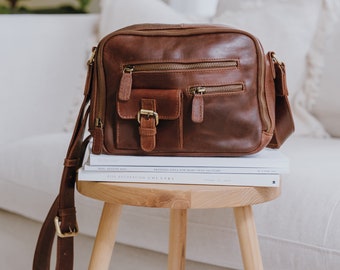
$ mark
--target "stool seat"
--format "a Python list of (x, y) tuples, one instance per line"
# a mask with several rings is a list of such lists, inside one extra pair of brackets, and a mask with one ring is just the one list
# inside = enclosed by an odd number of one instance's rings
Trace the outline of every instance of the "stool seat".
[(104, 205), (90, 262), (89, 270), (104, 270), (109, 269), (110, 262), (115, 240), (122, 205), (164, 208), (170, 208), (170, 222), (168, 264), (168, 270), (185, 270), (185, 265), (186, 233), (187, 219), (187, 209), (226, 208), (233, 208), (240, 245), (243, 263), (245, 270), (263, 270), (263, 267), (252, 209), (252, 205), (269, 201), (278, 197), (281, 191), (280, 187), (223, 186), (163, 184), (103, 182), (89, 181), (77, 181), (77, 190), (82, 194), (88, 197), (103, 201)]
[(103, 182), (81, 181), (77, 181), (77, 187), (78, 191), (85, 196), (110, 203), (125, 205), (150, 207), (184, 209), (194, 208), (198, 209), (209, 208), (220, 208), (237, 207), (257, 204), (272, 200), (276, 198), (280, 195), (280, 188), (272, 187), (229, 186), (192, 185), (158, 184), (126, 183)]

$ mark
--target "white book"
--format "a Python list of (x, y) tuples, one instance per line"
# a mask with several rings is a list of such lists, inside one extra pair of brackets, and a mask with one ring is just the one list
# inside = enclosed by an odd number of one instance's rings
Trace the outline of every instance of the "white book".
[(244, 173), (237, 174), (201, 173), (188, 173), (184, 174), (180, 173), (139, 172), (116, 172), (92, 171), (84, 170), (84, 168), (80, 168), (78, 172), (78, 181), (121, 182), (148, 183), (180, 184), (219, 185), (244, 186), (254, 186), (277, 187), (280, 183), (280, 174), (242, 174)]
[(288, 172), (288, 167), (273, 167), (269, 168), (263, 167), (226, 167), (204, 166), (193, 166), (195, 167), (187, 166), (127, 166), (123, 165), (119, 166), (99, 165), (89, 165), (87, 162), (84, 166), (84, 170), (88, 171), (109, 172), (142, 172), (165, 173), (211, 173), (228, 174), (233, 173), (256, 174), (283, 174)]
[(240, 168), (240, 172), (242, 172), (243, 168), (263, 168), (267, 169), (280, 170), (279, 173), (285, 173), (289, 171), (289, 161), (287, 157), (283, 155), (280, 151), (266, 148), (256, 154), (238, 157), (187, 157), (165, 156), (139, 156), (117, 155), (104, 155), (106, 154), (96, 155), (90, 152), (89, 159), (89, 166), (107, 166), (128, 167), (132, 166), (141, 167), (210, 167), (217, 168), (215, 167), (230, 168)]

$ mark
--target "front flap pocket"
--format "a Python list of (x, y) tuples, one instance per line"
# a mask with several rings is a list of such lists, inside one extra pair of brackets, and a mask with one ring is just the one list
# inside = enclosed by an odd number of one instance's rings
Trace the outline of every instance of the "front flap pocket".
[(117, 148), (122, 149), (140, 149), (147, 152), (170, 149), (177, 150), (182, 147), (182, 91), (175, 89), (133, 89), (130, 98), (124, 101), (118, 99), (117, 106), (117, 111), (118, 115), (116, 137)]

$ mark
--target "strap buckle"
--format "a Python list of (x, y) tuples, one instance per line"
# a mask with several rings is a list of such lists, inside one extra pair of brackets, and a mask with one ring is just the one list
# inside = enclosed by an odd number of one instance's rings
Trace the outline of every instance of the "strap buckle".
[(59, 218), (57, 215), (54, 219), (54, 222), (57, 236), (61, 238), (64, 238), (73, 237), (77, 235), (79, 231), (78, 226), (76, 223), (74, 230), (70, 226), (69, 228), (69, 232), (64, 233), (61, 231)]
[(154, 117), (155, 119), (155, 121), (156, 127), (159, 123), (159, 117), (157, 112), (151, 110), (141, 109), (142, 110), (138, 111), (137, 118), (138, 123), (142, 122), (141, 121), (141, 116), (144, 115), (147, 117)]

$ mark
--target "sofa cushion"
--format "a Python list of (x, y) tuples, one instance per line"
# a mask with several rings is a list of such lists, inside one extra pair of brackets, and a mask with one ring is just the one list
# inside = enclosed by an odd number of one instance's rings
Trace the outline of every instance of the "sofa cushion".
[[(257, 1), (240, 1), (220, 0), (218, 14), (218, 16), (212, 21), (216, 23), (222, 23), (246, 30), (259, 38), (264, 47), (265, 51), (271, 50), (276, 52), (278, 57), (286, 64), (287, 78), (291, 102), (296, 124), (296, 135), (311, 135), (313, 129), (316, 121), (310, 120), (311, 116), (306, 108), (296, 108), (294, 105), (294, 99), (297, 93), (302, 92), (307, 64), (305, 60), (308, 51), (316, 29), (321, 0), (317, 0), (307, 1), (308, 0), (292, 1), (271, 1), (267, 0)], [(321, 136), (327, 135), (321, 132)]]
[(318, 30), (316, 34), (309, 54), (310, 64), (306, 80), (309, 87), (306, 91), (308, 108), (323, 125), (330, 135), (336, 137), (340, 137), (340, 105), (339, 107), (340, 93), (339, 67), (340, 57), (339, 51), (340, 43), (340, 4), (336, 1), (327, 1), (323, 9), (324, 9), (323, 13), (320, 19)]

